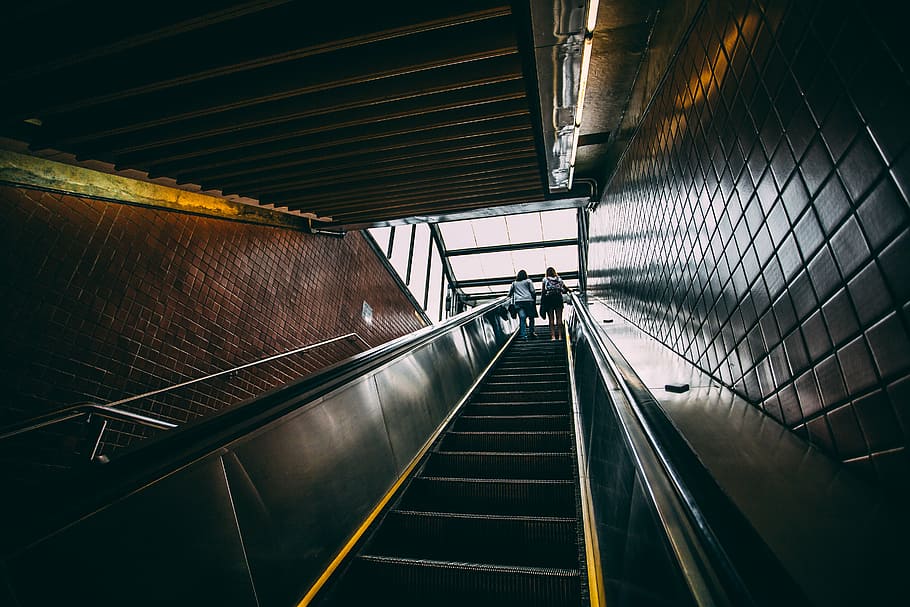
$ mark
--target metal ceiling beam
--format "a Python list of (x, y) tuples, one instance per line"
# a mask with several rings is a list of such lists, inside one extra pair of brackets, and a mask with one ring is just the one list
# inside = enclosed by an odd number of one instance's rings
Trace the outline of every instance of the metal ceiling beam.
[(536, 172), (528, 175), (505, 179), (501, 178), (485, 183), (474, 183), (452, 185), (442, 189), (421, 189), (405, 193), (394, 191), (382, 196), (363, 195), (359, 198), (348, 198), (344, 197), (327, 200), (317, 198), (293, 199), (295, 200), (279, 199), (273, 202), (268, 199), (269, 204), (312, 209), (318, 212), (320, 216), (334, 216), (341, 213), (369, 208), (395, 208), (408, 204), (425, 204), (428, 199), (437, 200), (443, 195), (449, 200), (461, 200), (479, 196), (487, 196), (526, 190), (530, 188), (536, 188)]
[(315, 198), (326, 196), (335, 197), (358, 193), (371, 192), (388, 193), (389, 188), (410, 189), (434, 182), (443, 189), (447, 187), (446, 178), (457, 179), (467, 174), (500, 173), (506, 170), (537, 173), (536, 167), (528, 165), (527, 160), (536, 157), (533, 148), (525, 147), (507, 152), (496, 151), (446, 159), (432, 159), (427, 162), (412, 161), (399, 163), (394, 170), (382, 167), (353, 175), (341, 174), (327, 176), (321, 179), (294, 180), (287, 184), (280, 183), (272, 188), (249, 188), (259, 195), (290, 196), (301, 194)]
[(251, 175), (267, 179), (273, 171), (282, 172), (286, 169), (297, 168), (316, 162), (326, 161), (330, 162), (345, 158), (368, 165), (372, 159), (394, 153), (406, 158), (412, 154), (421, 155), (427, 149), (436, 145), (449, 144), (456, 145), (461, 141), (473, 141), (486, 138), (494, 138), (499, 135), (529, 132), (531, 127), (523, 116), (517, 116), (510, 119), (499, 121), (495, 128), (489, 123), (476, 122), (465, 125), (445, 127), (437, 131), (424, 132), (415, 137), (399, 137), (373, 146), (367, 149), (362, 149), (355, 146), (334, 148), (316, 155), (308, 153), (309, 148), (302, 150), (291, 149), (280, 159), (274, 159), (266, 164), (259, 161), (249, 161), (237, 162), (227, 167), (194, 172), (200, 183), (214, 182), (230, 184), (232, 178), (241, 176), (245, 179)]
[(527, 109), (519, 107), (519, 104), (511, 104), (515, 107), (495, 113), (479, 115), (475, 112), (461, 111), (461, 116), (453, 116), (449, 120), (436, 122), (427, 121), (419, 127), (405, 124), (396, 130), (376, 130), (366, 133), (353, 128), (347, 133), (336, 133), (331, 137), (311, 137), (304, 143), (291, 146), (274, 144), (261, 146), (256, 150), (239, 150), (198, 158), (191, 165), (184, 157), (177, 161), (163, 163), (153, 162), (141, 167), (137, 167), (159, 176), (163, 175), (179, 177), (201, 171), (223, 167), (242, 162), (273, 159), (292, 153), (298, 153), (306, 151), (318, 152), (337, 147), (358, 146), (362, 149), (368, 141), (381, 145), (385, 141), (396, 138), (411, 137), (418, 133), (433, 132), (444, 129), (482, 123), (493, 124), (492, 129), (511, 119), (519, 119), (524, 123), (528, 114)]
[[(6, 101), (8, 113), (24, 119), (30, 115), (45, 118), (87, 108), (153, 96), (173, 97), (173, 107), (186, 107), (187, 97), (201, 94), (197, 86), (207, 87), (210, 96), (219, 88), (208, 81), (233, 81), (230, 86), (242, 95), (271, 82), (298, 82), (314, 90), (328, 85), (333, 88), (343, 81), (362, 82), (386, 75), (441, 66), (461, 60), (514, 52), (514, 43), (508, 28), (509, 12), (507, 6), (473, 15), (455, 15), (448, 23), (444, 20), (376, 30), (374, 24), (362, 35), (340, 40), (328, 33), (320, 44), (283, 51), (270, 56), (234, 57), (226, 60), (222, 52), (199, 53), (199, 38), (181, 55), (172, 48), (160, 49), (170, 56), (180, 56), (180, 61), (162, 61), (149, 52), (144, 58), (130, 57), (133, 70), (122, 70), (122, 57), (111, 58), (110, 65), (96, 65), (92, 71), (80, 70), (70, 74), (59, 74), (47, 83), (37, 81), (15, 98)], [(242, 52), (256, 51), (256, 45), (237, 45)], [(282, 24), (273, 19), (268, 22), (274, 29)], [(221, 36), (211, 35), (211, 43), (221, 40)], [(320, 74), (328, 77), (321, 81), (312, 77)], [(295, 40), (294, 32), (289, 32), (287, 40)], [(414, 48), (423, 49), (420, 54), (413, 53)], [(414, 60), (418, 55), (423, 61), (415, 64)], [(192, 65), (194, 60), (208, 65)], [(281, 38), (269, 31), (270, 38)]]
[(426, 160), (423, 166), (449, 158), (458, 153), (469, 153), (497, 149), (503, 147), (514, 150), (533, 142), (530, 133), (518, 132), (517, 136), (494, 139), (478, 137), (476, 142), (465, 143), (465, 139), (457, 139), (432, 146), (424, 146), (424, 150), (420, 152), (410, 151), (406, 153), (365, 155), (356, 161), (332, 162), (327, 159), (314, 159), (310, 163), (295, 165), (289, 169), (270, 171), (267, 176), (261, 175), (233, 180), (218, 180), (223, 192), (231, 192), (242, 189), (266, 192), (295, 184), (320, 183), (338, 178), (354, 178), (366, 175), (385, 174), (391, 166), (397, 168), (412, 160), (415, 156)]
[[(225, 134), (195, 139), (173, 145), (148, 147), (137, 150), (105, 150), (121, 164), (141, 165), (150, 162), (159, 163), (213, 154), (238, 149), (247, 149), (265, 144), (293, 140), (312, 135), (332, 136), (330, 132), (351, 129), (367, 132), (392, 127), (396, 124), (421, 124), (458, 111), (483, 112), (500, 104), (526, 100), (524, 89), (516, 87), (514, 80), (486, 87), (471, 88), (417, 99), (337, 113), (337, 119), (328, 121), (322, 116), (308, 117), (256, 129), (240, 128)], [(85, 147), (80, 147), (80, 153), (86, 153)]]
[[(459, 191), (500, 186), (511, 184), (531, 184), (537, 175), (536, 168), (512, 165), (506, 165), (496, 169), (488, 168), (483, 171), (476, 171), (438, 176), (434, 173), (428, 173), (432, 178), (412, 181), (405, 178), (394, 181), (390, 180), (381, 185), (361, 188), (339, 188), (338, 190), (315, 194), (307, 190), (287, 192), (283, 195), (275, 195), (276, 200), (310, 201), (321, 206), (333, 206), (339, 204), (349, 207), (354, 206), (362, 199), (389, 200), (405, 200), (415, 196), (426, 197), (444, 192), (451, 193)], [(269, 195), (262, 199), (272, 199)]]
[[(453, 201), (440, 201), (434, 200), (423, 203), (400, 206), (394, 208), (384, 207), (374, 207), (355, 212), (340, 212), (334, 216), (330, 225), (334, 227), (349, 227), (362, 224), (381, 225), (373, 222), (381, 222), (403, 218), (411, 218), (433, 212), (442, 207), (451, 211), (483, 209), (500, 204), (506, 204), (518, 202), (541, 195), (539, 191), (532, 192), (517, 192), (510, 194), (504, 194), (498, 197), (485, 197), (478, 199), (470, 199), (465, 202), (464, 197), (457, 198)], [(409, 221), (404, 224), (417, 223), (414, 221)]]
[(356, 224), (352, 222), (345, 225), (350, 229), (360, 229), (368, 227), (381, 227), (403, 225), (414, 223), (429, 223), (433, 224), (452, 221), (461, 221), (491, 217), (572, 208), (582, 207), (589, 203), (590, 198), (569, 198), (549, 200), (542, 200), (537, 197), (518, 201), (513, 204), (506, 204), (511, 201), (501, 201), (505, 204), (493, 206), (483, 206), (471, 209), (438, 211), (430, 211), (424, 214), (415, 214), (414, 216), (397, 218), (385, 218), (369, 223)]
[(94, 145), (101, 149), (126, 152), (179, 143), (205, 137), (234, 132), (239, 128), (250, 129), (284, 123), (292, 120), (347, 112), (358, 109), (477, 87), (483, 87), (521, 79), (520, 66), (516, 55), (497, 56), (489, 60), (463, 63), (424, 72), (409, 73), (399, 77), (383, 79), (337, 89), (296, 96), (204, 117), (149, 126), (144, 122), (145, 116), (129, 116), (141, 122), (132, 123), (121, 121), (112, 124), (109, 120), (93, 123), (83, 119), (70, 124), (55, 126), (55, 130), (35, 142), (36, 149), (47, 146), (67, 147), (79, 144), (91, 143), (83, 148), (88, 154)]
[(538, 241), (523, 243), (512, 243), (500, 245), (470, 248), (466, 249), (455, 249), (447, 251), (447, 257), (481, 254), (486, 253), (496, 253), (508, 251), (523, 250), (541, 248), (548, 248), (564, 246), (577, 246), (579, 242), (578, 239), (557, 239), (559, 240)]
[[(504, 277), (498, 277), (478, 279), (461, 280), (455, 283), (456, 288), (460, 288), (480, 286), (494, 286), (510, 284), (515, 280), (515, 276), (508, 276)], [(558, 274), (565, 280), (573, 280), (579, 278), (577, 270)], [(536, 283), (543, 279), (544, 274), (529, 274), (529, 278)]]
[(357, 212), (369, 209), (389, 211), (409, 206), (425, 206), (481, 199), (496, 205), (497, 196), (520, 194), (526, 195), (541, 194), (535, 183), (526, 181), (515, 184), (505, 183), (483, 188), (478, 192), (475, 187), (460, 193), (457, 189), (449, 190), (433, 190), (410, 196), (398, 196), (394, 193), (381, 197), (370, 197), (354, 201), (344, 201), (336, 207), (331, 207), (331, 200), (324, 203), (314, 202), (309, 199), (283, 199), (279, 201), (267, 201), (271, 204), (282, 205), (292, 209), (314, 209), (335, 208), (332, 212), (319, 212), (321, 216), (336, 216), (351, 212)]
[[(197, 3), (181, 1), (173, 2), (173, 7), (160, 2), (155, 7), (160, 15), (159, 20), (174, 19), (172, 23), (164, 23), (155, 29), (132, 32), (120, 30), (121, 37), (104, 44), (95, 33), (80, 28), (77, 40), (98, 45), (82, 49), (74, 48), (72, 40), (64, 41), (52, 31), (45, 31), (46, 40), (67, 44), (63, 52), (54, 52), (54, 44), (44, 44), (48, 58), (27, 64), (0, 79), (0, 87), (5, 88), (15, 82), (41, 75), (130, 50), (150, 43), (169, 39), (179, 35), (198, 31), (226, 21), (234, 20), (287, 3), (292, 0), (255, 0), (200, 14), (192, 14), (192, 10), (198, 7)], [(155, 14), (146, 14), (143, 19), (129, 20), (140, 28), (145, 27), (155, 20)], [(12, 22), (7, 22), (6, 39), (13, 38), (18, 30)], [(75, 3), (81, 17), (92, 6), (81, 3)], [(109, 29), (103, 18), (97, 21), (89, 20), (100, 29)], [(71, 21), (62, 18), (58, 24), (72, 31)], [(21, 34), (26, 37), (31, 30), (24, 29)], [(187, 14), (181, 17), (180, 12), (186, 10)], [(107, 10), (102, 3), (98, 9)], [(42, 21), (42, 26), (47, 27), (46, 21)]]
[(444, 240), (437, 225), (430, 223), (428, 226), (430, 230), (431, 238), (436, 245), (439, 252), (442, 264), (443, 272), (447, 282), (451, 284), (454, 282), (454, 273), (448, 258)]

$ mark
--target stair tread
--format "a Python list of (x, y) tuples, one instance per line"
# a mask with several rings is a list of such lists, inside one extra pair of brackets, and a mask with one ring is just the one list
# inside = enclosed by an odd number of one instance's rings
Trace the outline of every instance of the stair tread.
[(550, 452), (520, 452), (484, 451), (436, 451), (435, 454), (441, 455), (462, 456), (466, 455), (500, 457), (526, 456), (533, 457), (542, 457), (557, 456), (564, 457), (572, 454), (572, 451)]
[(520, 479), (498, 478), (477, 478), (461, 477), (439, 476), (424, 476), (420, 475), (415, 478), (429, 481), (457, 483), (486, 484), (500, 483), (517, 484), (559, 485), (570, 485), (574, 483), (574, 479)]
[(449, 569), (460, 569), (464, 571), (492, 571), (504, 573), (521, 573), (552, 577), (577, 577), (580, 573), (578, 569), (508, 565), (501, 565), (471, 562), (446, 561), (438, 560), (409, 558), (405, 557), (363, 554), (356, 557), (362, 560), (400, 565), (409, 565), (421, 567), (443, 567)]
[(571, 435), (572, 431), (561, 431), (557, 430), (553, 431), (461, 431), (455, 430), (446, 434), (451, 435), (479, 435), (483, 436), (492, 435), (505, 435), (509, 436), (514, 435), (532, 435), (555, 436), (560, 436)]
[(464, 519), (473, 519), (493, 521), (516, 521), (539, 522), (547, 522), (562, 523), (573, 522), (577, 519), (571, 517), (540, 516), (538, 515), (513, 515), (491, 514), (465, 513), (458, 513), (439, 511), (416, 510), (410, 509), (396, 509), (389, 512), (406, 515)]
[[(496, 400), (481, 398), (485, 395), (479, 395), (476, 399), (468, 404), (467, 406), (483, 405), (507, 405), (511, 404), (524, 405), (541, 405), (568, 404), (568, 399), (564, 399), (554, 400), (550, 399), (544, 400), (518, 400), (508, 401)], [(487, 393), (491, 395), (493, 393)]]
[(538, 414), (516, 415), (464, 415), (459, 418), (461, 419), (515, 419), (538, 418), (565, 418), (570, 416), (568, 413), (566, 414)]

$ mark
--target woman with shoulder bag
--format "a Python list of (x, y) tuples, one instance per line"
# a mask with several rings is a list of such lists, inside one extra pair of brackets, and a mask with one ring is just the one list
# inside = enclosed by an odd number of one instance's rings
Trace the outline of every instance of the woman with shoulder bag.
[(542, 282), (542, 287), (541, 308), (540, 313), (542, 317), (546, 316), (549, 322), (551, 338), (551, 341), (562, 340), (562, 325), (563, 303), (562, 294), (569, 292), (563, 281), (558, 275), (553, 267), (548, 267)]

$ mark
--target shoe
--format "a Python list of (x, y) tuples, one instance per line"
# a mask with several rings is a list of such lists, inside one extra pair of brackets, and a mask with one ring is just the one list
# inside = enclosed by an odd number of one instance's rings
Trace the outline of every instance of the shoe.
[(531, 338), (529, 339), (537, 339), (537, 335), (535, 333), (531, 333), (529, 337)]

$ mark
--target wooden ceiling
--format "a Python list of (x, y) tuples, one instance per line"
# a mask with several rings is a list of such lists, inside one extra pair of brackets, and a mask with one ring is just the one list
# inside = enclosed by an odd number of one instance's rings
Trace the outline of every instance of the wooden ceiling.
[[(99, 1), (35, 0), (6, 6), (0, 39), (0, 135), (27, 143), (35, 154), (52, 150), (111, 165), (116, 170), (131, 169), (228, 195), (235, 194), (277, 208), (309, 214), (332, 226), (361, 226), (386, 221), (563, 198), (548, 192), (528, 2), (495, 0), (361, 2), (162, 0), (144, 8), (121, 2)], [(595, 124), (600, 146), (608, 139), (610, 124)], [(596, 158), (579, 151), (586, 164), (597, 167)], [(616, 123), (616, 116), (598, 118), (593, 112), (589, 119)]]

